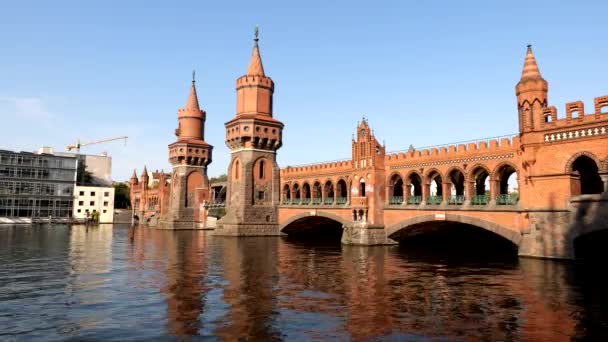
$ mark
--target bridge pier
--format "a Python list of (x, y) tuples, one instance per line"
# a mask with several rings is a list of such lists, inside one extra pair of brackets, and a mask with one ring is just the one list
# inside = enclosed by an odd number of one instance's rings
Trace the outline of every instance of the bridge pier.
[(343, 226), (343, 231), (341, 241), (342, 244), (347, 245), (364, 245), (368, 246), (377, 245), (383, 245), (398, 244), (387, 237), (385, 227), (382, 225), (372, 225), (366, 222), (357, 221), (352, 224)]

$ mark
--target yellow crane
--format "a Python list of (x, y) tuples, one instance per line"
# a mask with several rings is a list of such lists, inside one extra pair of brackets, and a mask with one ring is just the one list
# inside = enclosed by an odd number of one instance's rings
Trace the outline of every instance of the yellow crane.
[(79, 138), (78, 140), (77, 138), (77, 142), (73, 144), (66, 146), (66, 150), (71, 152), (74, 148), (76, 150), (76, 154), (80, 154), (80, 148), (86, 146), (103, 143), (118, 140), (124, 140), (124, 144), (126, 145), (126, 142), (128, 137), (126, 136), (120, 136), (122, 137), (117, 137), (111, 138), (95, 141), (85, 143), (81, 143)]

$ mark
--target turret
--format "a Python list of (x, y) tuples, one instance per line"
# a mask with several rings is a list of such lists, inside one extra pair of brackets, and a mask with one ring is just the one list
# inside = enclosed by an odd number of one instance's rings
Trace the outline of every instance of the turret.
[(520, 134), (539, 129), (542, 121), (544, 119), (543, 112), (543, 108), (547, 107), (548, 99), (548, 83), (542, 77), (530, 44), (528, 46), (521, 78), (516, 86), (516, 90), (519, 118), (519, 128)]
[(138, 180), (136, 172), (136, 170), (134, 169), (130, 179), (130, 182), (131, 186), (136, 185), (138, 184)]
[(195, 74), (193, 71), (193, 77), (189, 95), (186, 104), (185, 108), (178, 110), (178, 127), (175, 132), (178, 139), (178, 141), (187, 140), (191, 140), (204, 141), (204, 125), (206, 118), (206, 114), (199, 106), (195, 83)]
[(206, 118), (206, 112), (200, 109), (196, 88), (195, 73), (193, 72), (191, 85), (189, 94), (184, 108), (178, 110), (178, 128), (174, 131), (177, 137), (177, 141), (169, 145), (169, 160), (172, 165), (185, 165), (206, 166), (212, 162), (212, 147), (204, 141), (204, 126)]
[(226, 130), (226, 144), (230, 149), (251, 148), (274, 151), (282, 147), (282, 135), (283, 123), (273, 118), (273, 103), (274, 83), (271, 78), (265, 75), (259, 48), (258, 31), (256, 27), (253, 50), (246, 74), (238, 78), (236, 82), (237, 102), (236, 116), (225, 124)]
[(141, 180), (144, 185), (144, 189), (146, 187), (149, 181), (149, 177), (148, 172), (146, 167), (145, 165), (143, 171), (141, 175)]

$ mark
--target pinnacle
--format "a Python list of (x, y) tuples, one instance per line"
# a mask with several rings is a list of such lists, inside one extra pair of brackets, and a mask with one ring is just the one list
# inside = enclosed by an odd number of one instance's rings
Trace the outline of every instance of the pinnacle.
[(200, 111), (195, 84), (195, 83), (194, 79), (193, 79), (189, 95), (187, 101), (185, 109), (192, 109)]
[(542, 79), (542, 77), (539, 69), (534, 55), (532, 51), (531, 45), (528, 45), (524, 64), (521, 79)]
[(256, 29), (256, 34), (254, 40), (254, 46), (252, 54), (249, 65), (247, 71), (247, 75), (254, 76), (252, 75), (261, 76), (265, 76), (264, 70), (259, 49), (258, 43), (257, 28)]

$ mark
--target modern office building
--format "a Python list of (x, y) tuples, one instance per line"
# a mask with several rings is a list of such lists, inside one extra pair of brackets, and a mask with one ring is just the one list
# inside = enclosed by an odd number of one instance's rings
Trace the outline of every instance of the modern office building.
[(21, 219), (26, 219), (34, 221), (44, 219), (51, 219), (66, 220), (72, 218), (74, 189), (77, 170), (77, 158), (73, 156), (62, 156), (45, 153), (42, 149), (41, 153), (19, 152), (0, 150), (0, 222), (17, 222)]

